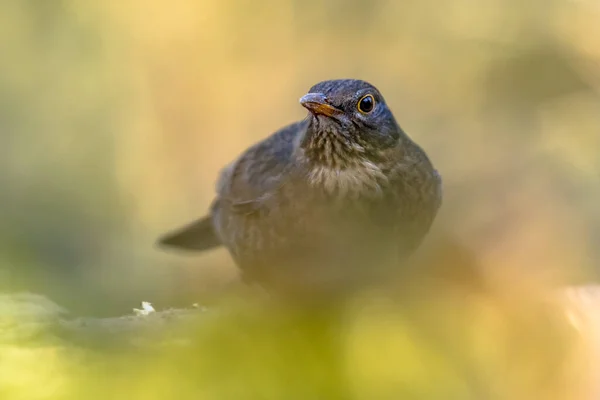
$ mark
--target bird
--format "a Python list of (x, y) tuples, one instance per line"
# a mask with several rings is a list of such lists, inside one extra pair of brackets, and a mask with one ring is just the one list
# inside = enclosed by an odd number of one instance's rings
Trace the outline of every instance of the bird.
[(164, 248), (200, 252), (223, 246), (228, 250), (246, 283), (257, 284), (273, 295), (285, 298), (325, 298), (349, 293), (385, 281), (418, 247), (430, 229), (442, 202), (442, 179), (424, 150), (400, 127), (380, 91), (367, 81), (356, 79), (335, 79), (316, 83), (299, 101), (308, 111), (306, 118), (282, 128), (249, 148), (221, 170), (216, 186), (216, 195), (206, 215), (160, 237), (157, 243)]

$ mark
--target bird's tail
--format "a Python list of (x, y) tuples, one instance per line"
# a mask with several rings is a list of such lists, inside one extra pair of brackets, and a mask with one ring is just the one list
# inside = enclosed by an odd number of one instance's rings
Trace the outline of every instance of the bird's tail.
[(206, 216), (180, 228), (170, 232), (159, 238), (158, 243), (160, 246), (192, 251), (202, 251), (221, 246), (222, 244), (216, 233), (210, 216)]

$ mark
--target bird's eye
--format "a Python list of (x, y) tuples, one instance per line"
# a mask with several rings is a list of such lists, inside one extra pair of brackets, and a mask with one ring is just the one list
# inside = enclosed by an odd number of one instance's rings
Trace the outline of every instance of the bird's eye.
[(369, 94), (364, 96), (363, 96), (359, 101), (357, 105), (358, 110), (362, 113), (366, 114), (371, 112), (373, 109), (375, 104), (375, 100), (373, 96), (374, 95)]

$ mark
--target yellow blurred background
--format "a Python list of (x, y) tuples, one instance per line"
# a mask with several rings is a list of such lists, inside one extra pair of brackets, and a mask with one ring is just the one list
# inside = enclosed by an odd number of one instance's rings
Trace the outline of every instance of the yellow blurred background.
[(194, 258), (162, 253), (153, 246), (156, 236), (207, 211), (218, 170), (249, 145), (306, 114), (296, 101), (317, 81), (351, 76), (368, 80), (380, 88), (403, 128), (428, 151), (445, 180), (445, 203), (435, 229), (442, 227), (480, 256), (493, 279), (512, 279), (512, 270), (554, 280), (577, 271), (597, 272), (600, 231), (600, 65), (600, 8), (595, 1), (411, 1), (247, 1), (135, 0), (96, 2), (71, 0), (7, 1), (0, 4), (0, 186), (0, 285), (3, 290), (29, 290), (44, 293), (76, 312), (114, 313), (146, 297), (162, 305), (188, 304), (236, 275), (225, 250)]
[(361, 78), (379, 87), (402, 127), (425, 148), (444, 178), (444, 205), (431, 233), (449, 235), (473, 256), (489, 281), (509, 286), (529, 281), (555, 285), (591, 282), (600, 277), (600, 28), (600, 3), (592, 0), (375, 1), (341, 0), (179, 0), (163, 1), (3, 0), (0, 4), (0, 291), (7, 292), (29, 291), (43, 294), (78, 315), (120, 315), (146, 299), (161, 307), (184, 306), (210, 298), (237, 275), (224, 249), (197, 257), (160, 252), (154, 245), (157, 236), (204, 213), (211, 201), (217, 172), (245, 148), (283, 126), (306, 116), (297, 100), (317, 81), (336, 78)]

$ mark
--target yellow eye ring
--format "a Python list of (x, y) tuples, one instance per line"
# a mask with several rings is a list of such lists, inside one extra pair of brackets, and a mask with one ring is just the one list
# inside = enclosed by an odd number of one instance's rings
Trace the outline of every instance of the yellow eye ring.
[(360, 99), (357, 104), (357, 108), (360, 113), (366, 114), (370, 113), (375, 107), (375, 100), (372, 94), (367, 94)]

